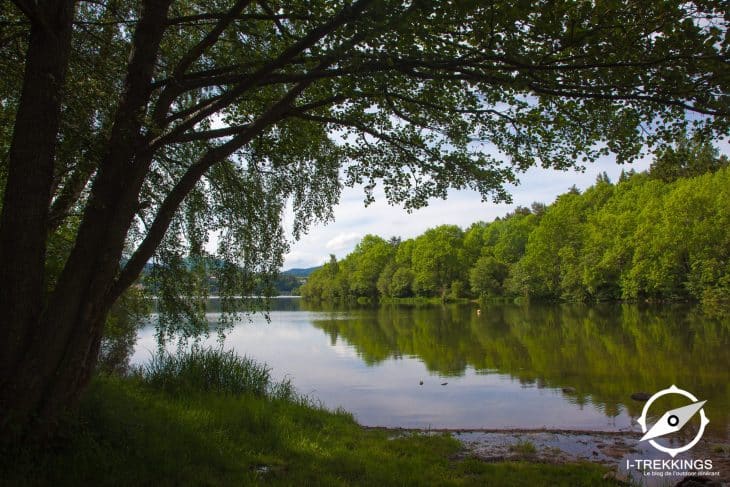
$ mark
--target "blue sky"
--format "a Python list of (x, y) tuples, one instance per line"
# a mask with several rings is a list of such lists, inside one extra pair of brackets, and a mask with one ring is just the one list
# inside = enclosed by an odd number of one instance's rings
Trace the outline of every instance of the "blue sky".
[[(352, 251), (363, 236), (370, 233), (385, 237), (398, 236), (404, 239), (419, 235), (429, 228), (444, 224), (456, 224), (464, 228), (477, 221), (491, 221), (506, 214), (517, 206), (528, 206), (534, 202), (552, 203), (558, 194), (565, 193), (573, 184), (582, 190), (592, 185), (600, 173), (605, 171), (613, 182), (617, 180), (622, 169), (642, 171), (648, 168), (651, 158), (646, 158), (629, 165), (618, 165), (612, 157), (607, 157), (586, 166), (585, 172), (561, 171), (538, 168), (532, 168), (520, 176), (520, 184), (509, 188), (513, 198), (513, 204), (497, 204), (481, 201), (479, 194), (473, 191), (451, 191), (447, 200), (432, 200), (427, 207), (408, 214), (402, 207), (388, 205), (382, 191), (376, 191), (376, 202), (367, 207), (363, 204), (364, 194), (362, 187), (345, 188), (335, 212), (335, 222), (314, 225), (300, 240), (291, 244), (291, 248), (285, 259), (284, 269), (317, 266), (328, 260), (330, 253), (342, 258)], [(720, 143), (720, 151), (725, 154), (730, 154), (730, 143)]]

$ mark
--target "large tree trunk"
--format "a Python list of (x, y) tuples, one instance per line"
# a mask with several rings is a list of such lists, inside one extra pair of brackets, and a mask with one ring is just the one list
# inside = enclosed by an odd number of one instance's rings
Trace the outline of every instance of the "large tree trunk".
[[(96, 362), (105, 319), (116, 297), (111, 291), (117, 275), (126, 235), (137, 208), (139, 191), (151, 160), (151, 154), (145, 151), (141, 128), (151, 93), (151, 80), (170, 0), (149, 0), (144, 3), (141, 16), (136, 28), (125, 83), (109, 140), (76, 236), (75, 244), (54, 289), (45, 301), (42, 282), (23, 296), (32, 312), (11, 321), (7, 330), (17, 330), (23, 341), (2, 345), (14, 358), (4, 362), (0, 377), (0, 401), (3, 411), (0, 432), (17, 439), (21, 437), (44, 437), (52, 432), (59, 416), (76, 401), (88, 382)], [(52, 165), (41, 175), (46, 185), (42, 204), (37, 203), (44, 215), (42, 229), (35, 238), (45, 243), (48, 221), (49, 192), (53, 174)], [(11, 259), (18, 249), (9, 249), (3, 258)], [(56, 125), (52, 129), (54, 143), (58, 125), (56, 117)], [(24, 95), (36, 87), (24, 87)], [(4, 309), (12, 305), (10, 300), (4, 302)], [(7, 333), (4, 327), (0, 339)]]
[(24, 78), (9, 155), (9, 165), (0, 224), (0, 304), (3, 314), (0, 329), (0, 431), (16, 426), (17, 418), (9, 403), (18, 391), (11, 384), (19, 363), (27, 350), (32, 332), (38, 325), (42, 311), (45, 292), (44, 273), (49, 204), (62, 95), (70, 51), (74, 1), (65, 0), (46, 3), (43, 11), (36, 7), (27, 12), (32, 20), (26, 57)]

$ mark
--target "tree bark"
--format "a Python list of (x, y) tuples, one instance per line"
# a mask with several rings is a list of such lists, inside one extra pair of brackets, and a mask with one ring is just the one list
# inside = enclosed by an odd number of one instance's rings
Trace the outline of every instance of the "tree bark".
[(62, 96), (70, 51), (74, 1), (63, 0), (47, 3), (42, 12), (39, 7), (27, 6), (31, 24), (21, 97), (18, 107), (9, 156), (8, 175), (0, 220), (0, 287), (0, 307), (4, 315), (0, 327), (0, 409), (3, 413), (0, 422), (0, 431), (12, 426), (16, 419), (9, 406), (13, 394), (18, 392), (10, 385), (18, 365), (27, 350), (31, 334), (40, 321), (45, 292), (44, 276), (48, 214)]
[[(151, 81), (170, 1), (147, 0), (144, 4), (134, 37), (125, 83), (109, 141), (76, 237), (75, 244), (53, 291), (45, 304), (34, 302), (32, 319), (14, 320), (14, 327), (22, 331), (25, 340), (20, 351), (14, 350), (15, 358), (2, 373), (3, 384), (0, 393), (3, 409), (2, 432), (15, 433), (15, 437), (43, 437), (52, 432), (59, 416), (67, 407), (73, 405), (88, 382), (96, 362), (106, 316), (113, 303), (109, 291), (119, 270), (119, 264), (127, 231), (136, 212), (138, 195), (152, 156), (143, 150), (144, 140), (141, 129), (152, 89)], [(47, 229), (49, 195), (47, 191), (44, 198), (43, 243)], [(43, 174), (49, 190), (53, 174), (51, 170)], [(25, 299), (34, 300), (41, 294), (37, 289)], [(58, 128), (53, 129), (54, 139)], [(33, 92), (31, 87), (24, 94)]]

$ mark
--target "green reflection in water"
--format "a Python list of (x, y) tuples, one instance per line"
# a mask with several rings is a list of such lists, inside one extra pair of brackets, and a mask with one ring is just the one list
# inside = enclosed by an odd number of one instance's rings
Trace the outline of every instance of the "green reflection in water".
[(647, 307), (632, 305), (606, 304), (593, 306), (567, 305), (541, 306), (495, 305), (482, 307), (480, 316), (472, 306), (436, 306), (432, 307), (386, 306), (375, 309), (354, 309), (344, 314), (333, 310), (314, 320), (313, 324), (328, 334), (333, 343), (340, 337), (353, 346), (367, 364), (373, 365), (390, 358), (412, 356), (421, 360), (433, 374), (459, 377), (469, 366), (478, 371), (508, 374), (526, 384), (536, 384), (540, 387), (575, 388), (575, 392), (566, 393), (570, 401), (579, 404), (592, 402), (610, 416), (617, 416), (623, 405), (633, 417), (640, 415), (644, 403), (630, 399), (631, 394), (638, 391), (654, 392), (675, 384), (708, 401), (706, 411), (711, 420), (710, 429), (716, 434), (728, 436), (730, 392), (730, 317), (709, 316), (696, 307), (682, 306)]

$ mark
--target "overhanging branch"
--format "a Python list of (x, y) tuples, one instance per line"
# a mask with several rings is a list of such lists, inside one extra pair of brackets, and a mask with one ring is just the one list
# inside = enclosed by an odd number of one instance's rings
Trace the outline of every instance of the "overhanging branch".
[(213, 139), (238, 135), (246, 130), (251, 126), (247, 125), (240, 125), (216, 129), (201, 131), (195, 131), (185, 133), (169, 141), (170, 144)]
[[(208, 150), (196, 163), (191, 166), (168, 194), (160, 206), (148, 232), (116, 279), (109, 293), (108, 299), (114, 302), (135, 280), (162, 240), (177, 210), (182, 202), (209, 168), (215, 164), (229, 157), (237, 150), (244, 146), (274, 123), (283, 118), (291, 108), (292, 104), (301, 93), (310, 85), (312, 81), (306, 81), (295, 86), (283, 97), (253, 123), (224, 144)], [(327, 67), (321, 66), (322, 70)]]
[[(285, 66), (293, 59), (331, 33), (361, 13), (374, 0), (359, 0), (351, 6), (343, 8), (336, 16), (329, 21), (314, 29), (302, 39), (286, 49), (275, 59), (243, 80), (213, 103), (192, 114), (184, 120), (169, 133), (151, 140), (149, 144), (150, 148), (154, 149), (169, 142), (169, 140), (193, 128), (200, 122), (231, 103), (248, 90), (258, 85), (260, 81), (277, 70)], [(161, 110), (156, 116), (164, 116)]]

